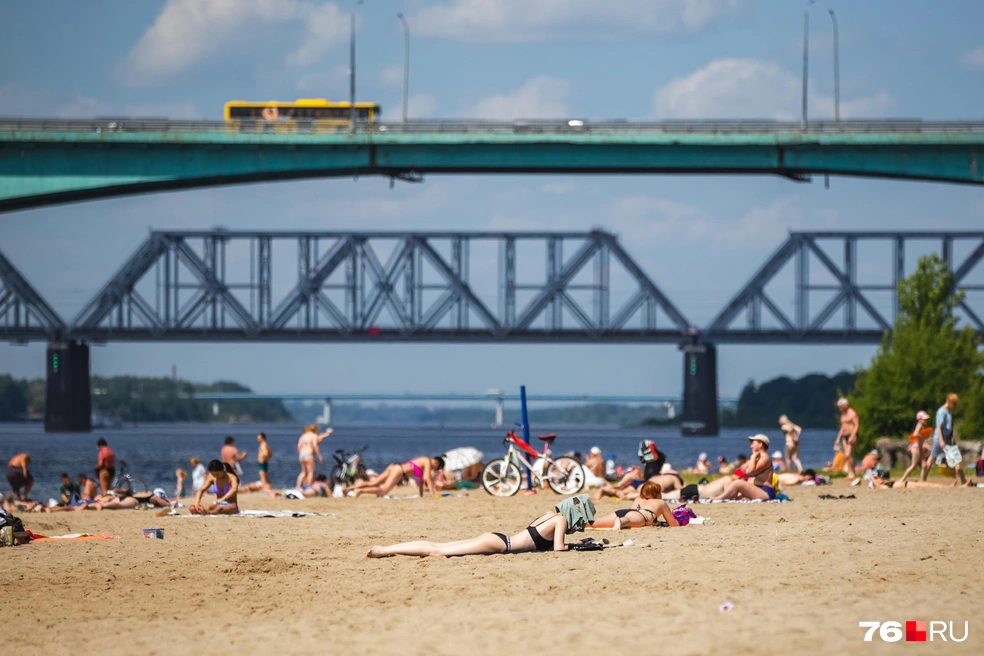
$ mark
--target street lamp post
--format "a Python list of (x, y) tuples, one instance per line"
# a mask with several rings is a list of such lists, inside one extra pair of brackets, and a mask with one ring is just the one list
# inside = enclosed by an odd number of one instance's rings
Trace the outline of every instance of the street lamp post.
[[(356, 36), (356, 18), (354, 7), (350, 16), (350, 132), (355, 132), (356, 128), (356, 109), (355, 105), (356, 91), (356, 46), (355, 42)], [(358, 0), (355, 4), (356, 7), (362, 4), (364, 0)]]
[(398, 13), (397, 16), (403, 24), (405, 36), (404, 49), (404, 65), (403, 88), (403, 95), (402, 118), (404, 125), (408, 121), (408, 92), (409, 70), (409, 57), (410, 35), (408, 22), (402, 13)]
[(356, 23), (355, 12), (352, 11), (350, 21), (350, 132), (354, 133), (356, 125), (356, 116), (355, 101), (356, 93), (355, 70), (355, 45)]
[(809, 12), (808, 8), (804, 12), (803, 58), (802, 89), (802, 127), (804, 131), (808, 129), (808, 79), (809, 25)]
[(839, 123), (840, 118), (839, 109), (839, 48), (838, 25), (834, 10), (828, 9), (831, 18), (833, 27), (834, 63), (834, 112), (835, 122)]

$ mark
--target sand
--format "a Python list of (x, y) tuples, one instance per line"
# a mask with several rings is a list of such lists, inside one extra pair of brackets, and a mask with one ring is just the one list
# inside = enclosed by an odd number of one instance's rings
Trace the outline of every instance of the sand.
[[(415, 539), (456, 540), (493, 529), (513, 534), (560, 499), (551, 493), (502, 499), (472, 490), (466, 498), (274, 500), (259, 494), (241, 496), (242, 508), (282, 508), (337, 513), (333, 516), (273, 519), (156, 517), (153, 510), (22, 515), (27, 527), (40, 533), (105, 532), (122, 537), (113, 541), (48, 542), (0, 550), (0, 631), (11, 654), (115, 654), (228, 653), (230, 646), (241, 653), (462, 654), (614, 654), (690, 653), (779, 654), (805, 649), (811, 654), (899, 653), (900, 644), (864, 643), (859, 621), (943, 620), (971, 624), (967, 642), (913, 646), (920, 653), (983, 653), (981, 527), (984, 489), (871, 490), (838, 484), (829, 487), (792, 489), (793, 504), (696, 505), (715, 524), (682, 528), (587, 532), (591, 537), (651, 543), (652, 547), (584, 553), (541, 553), (445, 559), (364, 559), (368, 546)], [(165, 540), (143, 539), (141, 528), (165, 527)], [(825, 493), (858, 495), (855, 500), (820, 500)], [(607, 513), (621, 504), (603, 500), (598, 511)], [(724, 614), (717, 607), (729, 599), (735, 608)]]

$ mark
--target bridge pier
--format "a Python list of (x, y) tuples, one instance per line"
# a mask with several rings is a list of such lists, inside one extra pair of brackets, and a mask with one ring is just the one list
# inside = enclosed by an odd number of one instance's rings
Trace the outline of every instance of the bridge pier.
[(45, 432), (91, 432), (91, 395), (89, 361), (89, 346), (82, 342), (50, 342), (47, 347), (45, 421)]
[(712, 344), (694, 343), (680, 346), (684, 354), (683, 391), (683, 404), (681, 418), (681, 434), (685, 436), (717, 436), (719, 431), (718, 417), (716, 355), (716, 346)]
[(320, 425), (330, 425), (331, 421), (331, 399), (324, 399), (323, 402), (323, 407), (322, 414), (316, 418), (316, 422)]
[(495, 421), (494, 428), (502, 428), (504, 421), (504, 401), (501, 397), (496, 400), (495, 417)]

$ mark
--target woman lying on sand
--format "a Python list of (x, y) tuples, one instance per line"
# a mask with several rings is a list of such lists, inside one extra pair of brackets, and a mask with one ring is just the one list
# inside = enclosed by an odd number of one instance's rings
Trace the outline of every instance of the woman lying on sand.
[(422, 497), (425, 483), (430, 494), (435, 494), (434, 477), (434, 472), (442, 471), (444, 467), (444, 461), (442, 457), (433, 458), (421, 456), (402, 463), (395, 463), (390, 465), (380, 474), (365, 481), (357, 481), (354, 485), (344, 488), (343, 492), (347, 494), (352, 491), (355, 497), (365, 494), (375, 494), (379, 496), (384, 496), (397, 486), (403, 477), (416, 477), (420, 494)]
[(660, 515), (671, 528), (681, 525), (672, 514), (668, 505), (661, 498), (661, 488), (657, 483), (647, 482), (640, 487), (638, 500), (632, 508), (616, 510), (615, 512), (596, 519), (590, 528), (601, 529), (612, 528), (616, 530), (654, 526)]
[[(635, 499), (639, 497), (639, 490), (646, 481), (643, 477), (643, 468), (639, 466), (631, 466), (621, 480), (614, 484), (604, 483), (594, 494), (594, 500), (600, 500), (604, 495), (624, 499)], [(660, 474), (650, 477), (647, 481), (655, 483), (665, 492), (682, 489), (685, 485), (681, 476), (668, 463), (663, 465)]]
[(566, 517), (559, 512), (551, 511), (534, 520), (524, 531), (510, 537), (500, 533), (489, 532), (470, 539), (441, 543), (426, 541), (416, 541), (386, 546), (374, 546), (367, 552), (366, 557), (377, 558), (400, 555), (415, 556), (449, 556), (482, 555), (539, 551), (563, 551), (567, 549), (564, 539), (568, 526)]
[[(198, 491), (194, 503), (188, 507), (191, 514), (201, 515), (222, 514), (238, 514), (238, 494), (239, 480), (231, 466), (218, 460), (211, 460), (207, 466), (208, 474), (203, 485)], [(202, 497), (206, 491), (215, 495), (216, 499), (215, 503), (205, 508), (201, 503)]]
[(94, 510), (111, 510), (134, 509), (141, 504), (148, 504), (161, 508), (170, 508), (168, 501), (150, 492), (133, 493), (123, 490), (115, 490), (110, 494), (99, 496), (95, 500), (68, 506), (47, 508), (47, 512)]

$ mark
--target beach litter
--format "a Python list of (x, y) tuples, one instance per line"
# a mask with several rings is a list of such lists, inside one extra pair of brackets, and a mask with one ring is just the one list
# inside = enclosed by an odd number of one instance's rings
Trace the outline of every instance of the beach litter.
[(729, 600), (721, 604), (717, 609), (721, 612), (728, 612), (734, 609), (734, 603)]

